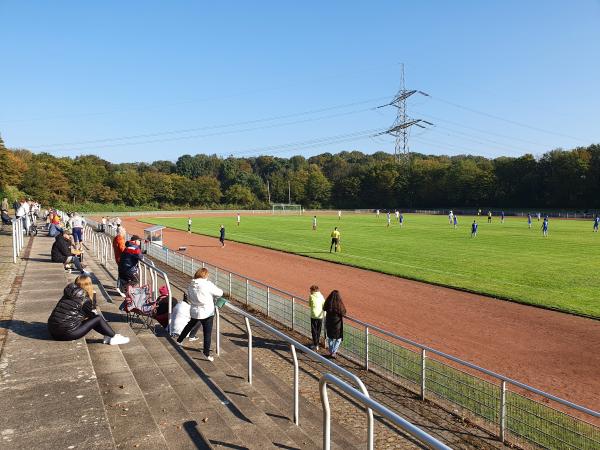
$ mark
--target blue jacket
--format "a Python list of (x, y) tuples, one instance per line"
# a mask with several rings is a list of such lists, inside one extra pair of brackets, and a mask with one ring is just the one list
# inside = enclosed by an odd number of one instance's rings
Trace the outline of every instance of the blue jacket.
[(140, 247), (136, 245), (131, 241), (127, 241), (124, 249), (121, 255), (118, 267), (119, 278), (123, 280), (132, 280), (138, 272), (138, 262), (143, 259)]

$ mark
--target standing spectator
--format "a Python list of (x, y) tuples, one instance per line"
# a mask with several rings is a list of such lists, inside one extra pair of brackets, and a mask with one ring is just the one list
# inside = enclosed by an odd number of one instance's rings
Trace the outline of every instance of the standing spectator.
[(1, 205), (1, 211), (6, 212), (8, 212), (8, 206), (9, 208), (8, 199), (6, 198), (7, 197), (3, 198)]
[(129, 342), (129, 338), (116, 334), (102, 316), (96, 313), (93, 303), (93, 285), (90, 277), (85, 275), (79, 275), (76, 280), (65, 287), (62, 297), (53, 310), (48, 320), (48, 331), (54, 339), (62, 341), (76, 340), (84, 336), (92, 329), (103, 335), (105, 344), (114, 345), (125, 344)]
[(177, 340), (178, 344), (182, 345), (183, 341), (198, 322), (202, 323), (203, 333), (203, 354), (209, 362), (215, 360), (210, 354), (212, 331), (213, 321), (215, 310), (214, 297), (219, 297), (223, 295), (223, 291), (208, 280), (208, 271), (205, 267), (196, 272), (187, 290), (187, 296), (191, 305), (190, 313), (191, 319), (182, 331)]
[(83, 241), (83, 229), (85, 225), (85, 221), (76, 211), (71, 217), (70, 222), (73, 235), (73, 238), (76, 248), (80, 248)]
[(121, 227), (114, 238), (112, 243), (113, 247), (114, 255), (116, 263), (119, 264), (121, 256), (125, 248), (126, 240), (125, 241), (126, 232), (125, 228)]
[(51, 253), (51, 260), (54, 262), (58, 262), (64, 265), (73, 264), (77, 270), (84, 274), (89, 274), (84, 269), (79, 259), (80, 258), (73, 253), (71, 247), (72, 242), (68, 231), (64, 230), (63, 232), (55, 237), (55, 241), (52, 246)]
[(327, 338), (328, 348), (331, 358), (335, 359), (337, 357), (337, 353), (343, 339), (343, 317), (346, 313), (346, 309), (344, 305), (340, 294), (338, 290), (333, 290), (329, 295), (325, 301), (323, 308), (326, 314), (325, 317), (325, 323)]
[(106, 216), (103, 216), (101, 220), (101, 232), (106, 232), (106, 228), (107, 220)]
[(118, 272), (119, 284), (121, 288), (126, 289), (122, 292), (126, 292), (128, 286), (132, 285), (133, 286), (139, 284), (139, 261), (143, 259), (141, 251), (141, 238), (135, 234), (130, 240), (126, 242), (125, 248), (121, 254), (118, 266)]
[(222, 224), (220, 227), (220, 236), (219, 240), (221, 244), (222, 247), (226, 246), (225, 245), (225, 228)]
[(189, 217), (187, 223), (187, 229), (188, 233), (191, 233), (192, 220), (191, 217)]
[(311, 332), (313, 345), (310, 347), (317, 351), (319, 350), (320, 337), (324, 315), (323, 308), (325, 300), (320, 291), (318, 286), (314, 285), (310, 287), (309, 305), (311, 312)]

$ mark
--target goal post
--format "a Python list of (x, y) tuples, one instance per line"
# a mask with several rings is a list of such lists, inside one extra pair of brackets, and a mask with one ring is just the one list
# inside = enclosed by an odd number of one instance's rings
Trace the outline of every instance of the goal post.
[(277, 204), (272, 204), (272, 214), (298, 214), (298, 215), (302, 213), (302, 206), (298, 204), (287, 204), (279, 203)]

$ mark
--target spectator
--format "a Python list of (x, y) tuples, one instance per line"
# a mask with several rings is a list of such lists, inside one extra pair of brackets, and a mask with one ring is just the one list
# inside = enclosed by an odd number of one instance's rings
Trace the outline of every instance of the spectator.
[(72, 253), (71, 244), (71, 238), (67, 230), (63, 230), (62, 234), (57, 235), (53, 244), (51, 251), (51, 260), (54, 262), (59, 262), (66, 266), (67, 265), (72, 263), (80, 272), (88, 276), (88, 272), (85, 271), (78, 257)]
[(124, 228), (120, 228), (119, 231), (113, 240), (113, 249), (114, 253), (115, 261), (119, 264), (122, 252), (124, 252), (126, 240), (125, 242), (126, 231)]
[(83, 240), (83, 228), (85, 225), (85, 219), (80, 216), (76, 211), (71, 217), (70, 221), (73, 237), (74, 243), (76, 248), (80, 248)]
[(322, 326), (324, 316), (323, 307), (325, 300), (320, 291), (318, 286), (314, 285), (310, 287), (309, 305), (311, 313), (311, 331), (313, 344), (312, 348), (317, 351), (319, 350), (319, 346)]
[(331, 358), (335, 359), (337, 357), (337, 353), (343, 339), (343, 317), (346, 313), (346, 309), (344, 305), (339, 291), (333, 290), (329, 295), (325, 301), (323, 308), (326, 313), (325, 319), (325, 323), (329, 353)]
[[(168, 322), (169, 300), (168, 302), (169, 292), (167, 287), (168, 286), (164, 285), (159, 288), (159, 296), (157, 300), (158, 305), (155, 312), (154, 319), (162, 325), (166, 329), (168, 326)], [(171, 302), (172, 314), (174, 309), (177, 304), (177, 300), (171, 297)], [(189, 320), (189, 314), (187, 319), (186, 324)]]
[(8, 205), (8, 200), (5, 196), (2, 201), (0, 210), (7, 213), (8, 211), (9, 203)]
[[(173, 335), (180, 335), (187, 324), (191, 318), (190, 312), (191, 306), (187, 300), (187, 296), (184, 296), (183, 301), (179, 302), (173, 307), (171, 325), (171, 330), (170, 330)], [(193, 331), (190, 334), (191, 337), (193, 335)]]
[(205, 267), (196, 272), (188, 288), (187, 295), (191, 305), (190, 313), (191, 317), (189, 322), (182, 331), (177, 340), (178, 344), (181, 345), (183, 341), (198, 322), (202, 323), (204, 341), (203, 352), (207, 360), (211, 361), (215, 360), (210, 354), (213, 319), (215, 311), (214, 297), (219, 297), (223, 295), (223, 291), (208, 280), (208, 271)]
[(120, 287), (126, 290), (129, 285), (137, 285), (139, 282), (139, 261), (143, 258), (140, 246), (141, 244), (141, 238), (135, 234), (130, 240), (126, 242), (125, 247), (120, 257), (118, 268), (118, 275)]
[(102, 316), (97, 314), (93, 304), (93, 287), (91, 278), (86, 275), (79, 275), (74, 282), (67, 285), (64, 290), (63, 295), (53, 310), (48, 320), (48, 329), (51, 335), (55, 340), (66, 341), (75, 340), (84, 336), (92, 329), (104, 336), (104, 343), (112, 345), (125, 344), (129, 342), (129, 338), (116, 334)]

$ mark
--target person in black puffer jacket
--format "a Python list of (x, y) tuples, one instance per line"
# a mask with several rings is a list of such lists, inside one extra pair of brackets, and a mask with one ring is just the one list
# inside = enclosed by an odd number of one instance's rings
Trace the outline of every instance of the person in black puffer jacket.
[(129, 342), (129, 338), (116, 334), (102, 316), (96, 314), (91, 299), (93, 295), (92, 279), (86, 275), (80, 275), (74, 282), (67, 285), (64, 290), (63, 295), (52, 312), (48, 320), (48, 329), (50, 334), (55, 340), (66, 341), (79, 339), (93, 329), (104, 336), (104, 343), (112, 345), (125, 344)]

